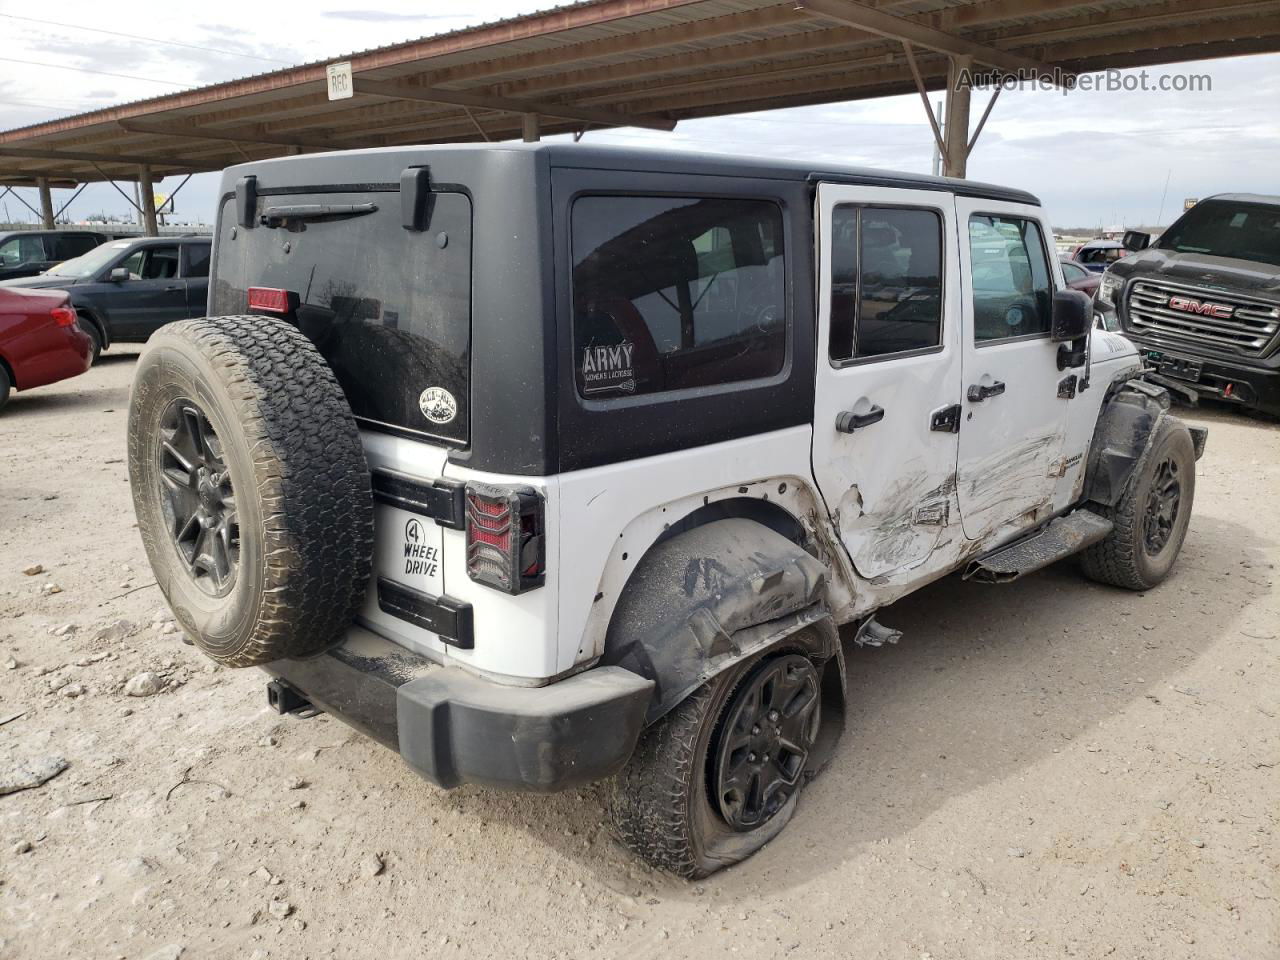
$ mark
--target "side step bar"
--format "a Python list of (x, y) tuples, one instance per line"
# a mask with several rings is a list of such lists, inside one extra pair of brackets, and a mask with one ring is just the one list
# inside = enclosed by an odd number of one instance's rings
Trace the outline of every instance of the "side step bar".
[(969, 562), (963, 575), (964, 579), (987, 583), (1008, 583), (1078, 552), (1104, 539), (1113, 529), (1112, 522), (1086, 509), (1079, 509), (1068, 515), (1054, 520), (1038, 532), (1001, 548), (986, 556)]

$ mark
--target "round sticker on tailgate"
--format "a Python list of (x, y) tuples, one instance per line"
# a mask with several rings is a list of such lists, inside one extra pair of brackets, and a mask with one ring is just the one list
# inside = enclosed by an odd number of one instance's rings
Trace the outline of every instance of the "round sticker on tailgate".
[(421, 393), (419, 403), (422, 414), (430, 421), (437, 424), (445, 424), (450, 422), (455, 418), (457, 411), (457, 404), (453, 395), (442, 387), (429, 387)]

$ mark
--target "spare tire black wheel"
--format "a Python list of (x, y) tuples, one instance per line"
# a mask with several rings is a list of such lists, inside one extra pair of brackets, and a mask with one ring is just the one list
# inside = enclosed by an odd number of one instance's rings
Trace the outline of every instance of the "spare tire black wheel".
[(158, 584), (183, 629), (206, 654), (224, 665), (240, 667), (317, 654), (340, 640), (365, 596), (372, 564), (373, 512), (369, 471), (353, 416), (331, 369), (306, 337), (283, 320), (254, 316), (193, 319), (164, 326), (150, 340), (137, 363), (128, 424), (129, 473), (138, 525)]

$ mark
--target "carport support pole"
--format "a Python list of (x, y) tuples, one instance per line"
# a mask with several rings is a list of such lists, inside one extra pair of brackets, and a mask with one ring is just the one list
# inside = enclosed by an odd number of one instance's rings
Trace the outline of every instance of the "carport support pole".
[(53, 229), (55, 225), (55, 217), (50, 186), (47, 178), (40, 176), (37, 180), (40, 201), (42, 224), (44, 229)]
[(947, 108), (944, 134), (945, 138), (945, 176), (961, 178), (966, 176), (969, 147), (968, 143), (970, 120), (971, 90), (968, 82), (960, 84), (962, 77), (967, 81), (973, 77), (973, 57), (965, 55), (959, 55), (951, 58), (947, 96)]
[(158, 230), (151, 170), (150, 166), (142, 163), (139, 167), (139, 187), (145, 233), (149, 236), (158, 236)]
[(523, 141), (532, 143), (540, 141), (540, 122), (539, 115), (535, 113), (525, 113), (521, 115), (522, 119), (521, 125)]

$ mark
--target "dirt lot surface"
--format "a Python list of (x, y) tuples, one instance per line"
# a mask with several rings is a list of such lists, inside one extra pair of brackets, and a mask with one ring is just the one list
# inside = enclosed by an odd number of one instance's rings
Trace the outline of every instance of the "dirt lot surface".
[(1190, 417), (1212, 428), (1189, 539), (1174, 577), (1148, 596), (1087, 584), (1069, 563), (1007, 587), (984, 587), (948, 580), (900, 603), (880, 619), (906, 633), (898, 647), (850, 652), (853, 720), (834, 765), (809, 789), (790, 828), (751, 862), (695, 885), (647, 871), (617, 847), (604, 827), (599, 789), (540, 798), (468, 788), (443, 793), (418, 778), (394, 755), (331, 719), (281, 719), (266, 708), (263, 673), (218, 669), (177, 638), (150, 577), (129, 500), (122, 440), (133, 357), (110, 355), (84, 378), (15, 398), (0, 419), (0, 767), (62, 756), (70, 767), (40, 787), (0, 797), (0, 958), (127, 958), (672, 957), (1027, 958), (1086, 957), (1269, 960), (1280, 956), (1280, 607), (1274, 586), (1280, 551), (1280, 428), (1217, 412)]

